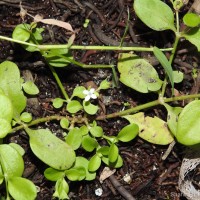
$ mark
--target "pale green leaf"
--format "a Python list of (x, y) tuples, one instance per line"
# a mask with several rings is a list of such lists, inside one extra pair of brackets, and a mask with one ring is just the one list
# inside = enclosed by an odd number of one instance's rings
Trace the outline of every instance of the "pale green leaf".
[(44, 175), (48, 180), (52, 181), (56, 181), (65, 176), (65, 172), (63, 171), (61, 171), (51, 168), (52, 167), (48, 168), (44, 171)]
[(5, 119), (0, 118), (0, 138), (4, 138), (12, 129), (11, 124), (11, 122), (10, 122)]
[(120, 55), (119, 53), (118, 64), (118, 69), (120, 73), (120, 81), (127, 86), (130, 87), (135, 90), (142, 93), (147, 93), (150, 91), (157, 91), (161, 88), (162, 82), (159, 78), (157, 73), (156, 71), (150, 63), (145, 60), (140, 58), (136, 55), (127, 53), (121, 53)]
[(178, 121), (177, 128), (177, 132), (175, 136), (179, 142), (185, 145), (192, 145), (199, 144), (200, 142), (200, 131), (199, 127), (200, 123), (200, 100), (194, 100), (183, 108), (183, 109), (179, 116)]
[(1, 164), (4, 174), (7, 174), (8, 177), (18, 176), (22, 176), (22, 174), (24, 170), (24, 163), (22, 157), (14, 148), (9, 145), (5, 144), (1, 144), (0, 147), (0, 160)]
[(197, 27), (190, 29), (189, 31), (184, 34), (183, 33), (183, 37), (191, 43), (197, 47), (198, 51), (200, 51), (200, 29)]
[(69, 145), (75, 150), (79, 148), (81, 144), (82, 140), (82, 134), (79, 129), (79, 128), (76, 127), (76, 128), (71, 129), (65, 139), (66, 143)]
[(101, 165), (101, 158), (96, 154), (93, 156), (92, 157), (89, 161), (88, 170), (92, 172), (94, 172), (99, 169), (99, 168)]
[(83, 101), (83, 107), (86, 113), (91, 114), (89, 115), (93, 115), (96, 114), (98, 110), (98, 106), (93, 105), (93, 104), (88, 101)]
[(14, 114), (14, 118), (19, 120), (20, 114), (24, 109), (26, 105), (26, 98), (23, 93), (22, 90), (21, 86), (20, 73), (18, 68), (17, 65), (9, 61), (6, 61), (0, 64), (0, 87), (4, 92), (7, 97), (11, 100), (13, 106)]
[(0, 118), (2, 118), (8, 121), (9, 122), (11, 122), (13, 115), (13, 106), (10, 99), (6, 96), (2, 94), (0, 94)]
[(39, 90), (37, 86), (31, 81), (28, 81), (24, 83), (23, 84), (22, 86), (25, 92), (30, 95), (35, 95), (39, 93)]
[(184, 24), (188, 26), (189, 27), (195, 27), (199, 25), (200, 23), (200, 17), (195, 13), (186, 13), (183, 18), (183, 20)]
[(174, 15), (171, 9), (168, 5), (163, 2), (159, 0), (135, 0), (134, 3), (134, 9), (137, 15), (146, 25), (152, 29), (157, 31), (161, 31), (165, 30), (170, 29), (175, 32), (176, 30), (174, 24)]
[(102, 137), (103, 135), (103, 131), (102, 127), (98, 126), (93, 126), (95, 127), (91, 127), (89, 130), (91, 134), (95, 137)]
[(73, 164), (75, 160), (75, 153), (71, 146), (70, 146), (66, 143), (58, 138), (47, 129), (43, 129), (33, 130), (27, 128), (25, 129), (28, 134), (30, 138), (30, 146), (33, 152), (38, 158), (51, 167), (60, 170), (64, 170), (70, 168)]
[(97, 143), (96, 139), (93, 138), (88, 135), (87, 135), (83, 137), (82, 142), (82, 146), (86, 151), (91, 152), (98, 146), (98, 141)]
[(30, 29), (30, 25), (28, 24), (20, 24), (16, 26), (13, 32), (12, 37), (13, 39), (22, 41), (26, 41), (30, 38), (31, 32), (27, 30)]
[(82, 92), (87, 89), (86, 88), (82, 86), (77, 86), (73, 91), (72, 97), (71, 98), (75, 97), (75, 96), (80, 98), (83, 99), (85, 98), (85, 94)]
[(85, 180), (91, 181), (89, 180), (94, 180), (96, 176), (96, 173), (94, 172), (89, 172), (88, 170), (88, 166), (89, 162), (86, 158), (79, 156), (77, 156), (76, 159), (74, 166), (74, 168), (80, 167), (84, 167), (86, 172), (86, 175)]
[(126, 126), (118, 133), (117, 138), (119, 140), (123, 142), (128, 142), (135, 138), (138, 135), (139, 129), (138, 125), (133, 123), (133, 124), (128, 125)]
[(74, 168), (70, 168), (70, 169), (65, 171), (65, 174), (70, 181), (80, 181), (84, 179), (85, 179), (86, 175), (86, 171), (84, 167), (72, 167)]
[(66, 182), (64, 178), (59, 178), (61, 179), (57, 180), (55, 187), (55, 193), (54, 191), (53, 197), (57, 197), (59, 199), (69, 199), (68, 195), (69, 191), (69, 186), (67, 182)]
[(173, 75), (174, 83), (179, 83), (183, 81), (184, 75), (181, 71), (173, 71)]
[(69, 125), (69, 120), (67, 118), (63, 118), (60, 120), (60, 124), (63, 129), (68, 129)]
[(20, 116), (20, 119), (24, 122), (29, 123), (32, 119), (32, 114), (27, 112), (23, 112)]
[(66, 108), (68, 112), (72, 113), (72, 114), (76, 113), (82, 109), (83, 108), (79, 101), (75, 100), (70, 101), (67, 105), (67, 108)]
[(8, 190), (12, 197), (16, 200), (35, 200), (35, 199), (37, 195), (37, 190), (35, 186), (30, 180), (20, 177), (13, 177), (9, 179), (8, 180)]
[(9, 147), (10, 146), (13, 148), (22, 156), (25, 154), (25, 151), (19, 144), (15, 143), (9, 143)]
[(53, 100), (53, 104), (54, 108), (61, 108), (63, 104), (64, 100), (60, 98), (56, 98)]
[(103, 162), (107, 165), (113, 168), (118, 168), (122, 167), (123, 163), (123, 160), (121, 156), (119, 154), (118, 157), (116, 161), (117, 162), (112, 163), (110, 162), (108, 157), (107, 156), (103, 156), (102, 159)]

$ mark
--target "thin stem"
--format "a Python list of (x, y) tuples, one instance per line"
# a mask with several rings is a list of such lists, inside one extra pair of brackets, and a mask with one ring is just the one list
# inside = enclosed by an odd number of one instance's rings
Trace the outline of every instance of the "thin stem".
[[(122, 51), (144, 51), (153, 52), (153, 48), (143, 47), (129, 47), (111, 46), (89, 46), (73, 45), (69, 48), (70, 47), (66, 44), (54, 45), (41, 45), (33, 44), (26, 42), (14, 39), (5, 36), (1, 36), (0, 34), (0, 40), (6, 40), (12, 42), (18, 43), (24, 45), (32, 46), (37, 48), (40, 50), (58, 49), (64, 49), (79, 50), (103, 50)], [(159, 49), (162, 51), (172, 51), (172, 48), (166, 48), (164, 49)]]
[(200, 94), (193, 94), (191, 95), (185, 95), (176, 97), (166, 98), (161, 98), (162, 100), (159, 99), (142, 105), (137, 106), (133, 108), (128, 109), (123, 111), (117, 112), (103, 116), (100, 116), (95, 119), (97, 120), (102, 120), (118, 117), (126, 115), (133, 113), (135, 113), (141, 110), (142, 110), (158, 105), (164, 103), (176, 101), (181, 101), (187, 99), (200, 98)]
[(65, 90), (65, 89), (61, 81), (60, 80), (60, 79), (57, 74), (54, 68), (54, 66), (53, 68), (50, 64), (49, 67), (54, 77), (55, 78), (58, 85), (62, 93), (66, 100), (69, 100), (69, 97)]
[[(104, 116), (100, 116), (95, 119), (97, 120), (103, 120), (118, 117), (129, 114), (137, 112), (141, 110), (149, 108), (164, 103), (176, 101), (180, 101), (188, 99), (200, 98), (200, 94), (195, 94), (191, 95), (185, 95), (176, 97), (168, 98), (162, 98), (161, 100), (157, 100), (141, 105), (122, 111), (110, 114)], [(62, 119), (62, 118), (66, 118), (66, 116), (62, 116), (57, 115), (53, 116), (50, 116), (34, 120), (28, 124), (23, 125), (23, 124), (16, 127), (11, 130), (10, 133), (13, 133), (26, 127), (28, 127), (49, 121), (56, 120), (58, 121)]]

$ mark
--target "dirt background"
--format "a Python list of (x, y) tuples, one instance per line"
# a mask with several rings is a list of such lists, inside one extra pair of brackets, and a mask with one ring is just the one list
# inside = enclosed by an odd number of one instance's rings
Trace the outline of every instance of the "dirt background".
[[(69, 182), (70, 186), (70, 199), (79, 200), (86, 200), (99, 199), (104, 200), (113, 199), (120, 200), (124, 199), (135, 200), (172, 200), (185, 199), (181, 194), (178, 188), (178, 180), (179, 172), (184, 153), (185, 148), (177, 143), (166, 160), (162, 160), (162, 156), (167, 151), (168, 146), (163, 146), (153, 145), (139, 138), (137, 138), (131, 142), (126, 144), (119, 144), (120, 153), (124, 159), (124, 163), (123, 167), (117, 170), (111, 177), (100, 183), (99, 178), (104, 166), (98, 170), (96, 180), (89, 182), (84, 181), (80, 182)], [(69, 0), (28, 0), (22, 2), (23, 7), (32, 15), (40, 14), (45, 18), (52, 18), (57, 19), (71, 23), (76, 32), (75, 44), (80, 45), (118, 45), (125, 29), (127, 18), (127, 8), (130, 12), (130, 18), (129, 29), (125, 39), (127, 45), (151, 46), (155, 45), (163, 48), (172, 47), (174, 39), (173, 33), (169, 31), (157, 32), (151, 30), (140, 21), (136, 16), (133, 10), (133, 0), (93, 0), (89, 1)], [(44, 60), (39, 53), (30, 53), (25, 51), (20, 45), (11, 43), (6, 41), (0, 41), (0, 61), (10, 60), (16, 63), (19, 67), (22, 75), (27, 78), (32, 78), (38, 86), (40, 90), (40, 94), (33, 100), (28, 102), (27, 110), (33, 114), (34, 118), (57, 114), (62, 114), (63, 110), (55, 110), (52, 106), (51, 100), (56, 97), (62, 97), (58, 87), (49, 69)], [(23, 176), (28, 178), (36, 184), (39, 190), (37, 200), (50, 200), (54, 191), (54, 183), (45, 179), (43, 172), (47, 167), (33, 155), (29, 147), (28, 138), (22, 132), (18, 132), (13, 135), (5, 139), (5, 142), (15, 141), (25, 149), (26, 153), (24, 157), (25, 165), (25, 171)], [(193, 67), (199, 65), (199, 57), (194, 47), (183, 41), (179, 46), (173, 68), (183, 71), (185, 75), (184, 82), (176, 86), (177, 91), (182, 94), (190, 94), (198, 92), (199, 86), (198, 80), (193, 80), (191, 73)], [(140, 94), (120, 84), (120, 88), (113, 88), (103, 93), (104, 100), (98, 103), (102, 106), (101, 113), (112, 113), (124, 109), (124, 103), (128, 102), (133, 106), (148, 102), (157, 98), (156, 94)], [(93, 84), (97, 85), (106, 78), (112, 79), (111, 71), (106, 69), (90, 70), (85, 70), (71, 64), (66, 68), (56, 69), (69, 94), (70, 94), (76, 85), (84, 85)], [(23, 23), (19, 15), (19, 0), (0, 0), (0, 35), (11, 36), (12, 32), (16, 25)], [(114, 51), (73, 51), (74, 58), (78, 61), (88, 64), (116, 64), (117, 60), (118, 52)], [(67, 42), (66, 31), (60, 28), (54, 26), (38, 24), (46, 29), (43, 35), (44, 43), (59, 44), (63, 44)], [(128, 123), (122, 119), (113, 119), (105, 122), (100, 122), (105, 132), (109, 135), (115, 134)], [(156, 60), (148, 53), (138, 53), (138, 55), (147, 58), (155, 67), (163, 79), (164, 73)], [(157, 116), (166, 120), (166, 112), (158, 107), (145, 111), (148, 116)], [(59, 136), (63, 132), (58, 123), (49, 122), (39, 126), (49, 128)], [(183, 16), (191, 7), (193, 1), (190, 1), (181, 11), (180, 15)], [(99, 197), (95, 195), (95, 190), (99, 188), (103, 188), (103, 194)], [(123, 178), (126, 174), (130, 175), (131, 179), (130, 183), (126, 183)], [(87, 28), (82, 28), (86, 18), (91, 19)], [(28, 23), (32, 21), (31, 17), (26, 17), (24, 21)], [(1, 188), (1, 196), (5, 193), (5, 188)], [(183, 105), (188, 102), (182, 102), (178, 105)], [(168, 89), (166, 95), (170, 94)], [(169, 1), (164, 1), (169, 4)]]

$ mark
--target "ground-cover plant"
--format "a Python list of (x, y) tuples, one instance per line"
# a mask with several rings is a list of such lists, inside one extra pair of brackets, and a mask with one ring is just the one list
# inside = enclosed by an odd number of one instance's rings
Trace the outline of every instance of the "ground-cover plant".
[[(0, 135), (2, 142), (0, 149), (0, 163), (1, 183), (5, 183), (7, 199), (10, 199), (10, 195), (15, 199), (35, 199), (37, 191), (33, 183), (22, 177), (24, 166), (22, 157), (24, 153), (22, 148), (15, 144), (3, 144), (3, 140), (7, 135), (24, 129), (29, 137), (30, 146), (34, 154), (49, 167), (43, 172), (47, 179), (56, 182), (53, 196), (62, 199), (68, 199), (69, 181), (94, 180), (97, 172), (102, 163), (114, 168), (122, 167), (123, 162), (117, 143), (122, 142), (128, 142), (138, 136), (154, 144), (165, 145), (169, 144), (176, 140), (182, 144), (191, 146), (200, 143), (198, 125), (200, 121), (200, 101), (196, 99), (184, 107), (173, 107), (171, 103), (182, 100), (199, 98), (200, 94), (174, 96), (175, 84), (183, 81), (183, 73), (173, 70), (173, 61), (180, 38), (184, 38), (196, 46), (200, 51), (200, 32), (199, 27), (200, 17), (193, 13), (186, 14), (183, 18), (186, 28), (180, 32), (179, 27), (179, 11), (184, 4), (181, 0), (172, 1), (173, 11), (167, 4), (157, 0), (135, 0), (133, 6), (137, 15), (147, 26), (156, 31), (172, 30), (175, 36), (173, 48), (167, 49), (160, 49), (156, 47), (144, 48), (145, 47), (81, 46), (73, 45), (73, 37), (69, 39), (69, 43), (65, 45), (52, 45), (42, 44), (42, 35), (43, 29), (37, 27), (37, 21), (30, 24), (25, 23), (18, 25), (13, 32), (12, 39), (1, 35), (0, 39), (20, 43), (28, 51), (32, 52), (37, 51), (44, 57), (52, 72), (63, 95), (63, 98), (55, 98), (52, 103), (55, 109), (65, 108), (67, 116), (56, 115), (32, 120), (31, 114), (24, 111), (26, 107), (26, 94), (36, 95), (39, 91), (33, 82), (25, 82), (20, 76), (19, 69), (14, 63), (7, 61), (0, 64)], [(102, 116), (98, 114), (99, 107), (97, 101), (102, 90), (108, 90), (112, 84), (107, 80), (102, 81), (97, 88), (78, 86), (74, 89), (70, 97), (63, 86), (55, 70), (56, 67), (67, 67), (71, 62), (83, 68), (110, 68), (113, 73), (113, 80), (117, 85), (118, 79), (114, 65), (88, 65), (75, 61), (71, 53), (75, 49), (117, 50), (128, 51), (148, 51), (153, 53), (162, 66), (166, 75), (162, 81), (155, 68), (144, 59), (132, 53), (119, 53), (117, 68), (120, 74), (119, 80), (125, 85), (140, 93), (156, 93), (158, 97), (156, 100), (122, 111)], [(123, 117), (131, 123), (123, 128), (116, 136), (109, 136), (104, 133), (103, 128), (99, 126), (98, 121), (118, 117)], [(60, 126), (65, 132), (62, 140), (58, 138), (48, 129), (31, 129), (31, 126), (53, 120), (60, 121)], [(140, 111), (161, 104), (167, 111), (167, 122), (155, 116), (151, 118)], [(66, 28), (72, 32), (72, 36), (75, 34), (69, 24), (39, 19), (41, 23), (50, 23)], [(79, 148), (87, 152), (91, 155), (86, 158), (77, 154)], [(169, 61), (162, 51), (172, 51)], [(165, 97), (167, 87), (171, 88), (171, 96)], [(174, 20), (174, 12), (176, 17)]]

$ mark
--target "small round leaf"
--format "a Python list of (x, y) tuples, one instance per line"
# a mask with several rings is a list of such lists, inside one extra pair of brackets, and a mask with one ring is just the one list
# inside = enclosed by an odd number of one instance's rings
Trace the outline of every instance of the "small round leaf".
[(98, 110), (98, 106), (96, 106), (92, 104), (88, 101), (83, 101), (83, 105), (84, 109), (86, 112), (87, 113), (91, 115), (92, 115), (96, 114)]
[(200, 18), (197, 14), (193, 13), (188, 13), (184, 15), (183, 20), (184, 24), (188, 26), (189, 27), (195, 27), (199, 25), (200, 23)]
[(24, 122), (29, 123), (32, 119), (32, 114), (27, 112), (23, 112), (20, 116), (20, 119)]
[(53, 100), (53, 104), (54, 108), (61, 108), (63, 104), (64, 100), (60, 98), (56, 98)]
[(52, 181), (56, 181), (65, 176), (65, 175), (64, 171), (61, 171), (51, 168), (52, 167), (48, 168), (44, 171), (44, 175), (48, 180)]
[(89, 161), (88, 170), (92, 172), (94, 172), (100, 167), (101, 163), (101, 159), (96, 153)]
[(39, 90), (37, 86), (31, 81), (28, 81), (24, 83), (23, 82), (22, 86), (24, 90), (27, 94), (34, 95), (38, 94), (39, 92)]
[(90, 128), (90, 133), (95, 137), (102, 137), (103, 135), (103, 129), (99, 126), (95, 126)]
[(96, 140), (88, 135), (86, 135), (85, 137), (84, 135), (82, 142), (82, 146), (86, 151), (91, 152), (98, 146), (98, 144)]
[(63, 129), (67, 129), (69, 126), (69, 120), (65, 118), (63, 118), (60, 120), (60, 124)]
[(82, 106), (79, 101), (75, 100), (70, 101), (67, 105), (67, 108), (66, 108), (68, 112), (73, 113), (73, 114), (76, 113), (82, 109)]

